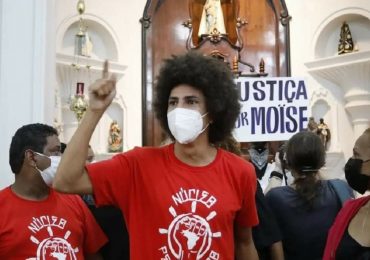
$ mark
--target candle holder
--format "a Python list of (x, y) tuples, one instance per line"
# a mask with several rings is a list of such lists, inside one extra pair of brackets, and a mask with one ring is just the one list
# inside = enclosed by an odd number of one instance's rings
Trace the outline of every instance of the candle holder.
[(88, 103), (84, 95), (84, 83), (80, 82), (77, 82), (76, 93), (72, 99), (71, 98), (70, 110), (74, 112), (79, 123), (88, 107)]

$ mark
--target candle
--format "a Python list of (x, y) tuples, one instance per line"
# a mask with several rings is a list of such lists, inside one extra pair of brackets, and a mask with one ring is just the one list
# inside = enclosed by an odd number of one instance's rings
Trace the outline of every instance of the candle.
[(80, 82), (77, 82), (76, 93), (76, 95), (83, 95), (84, 93), (84, 83)]

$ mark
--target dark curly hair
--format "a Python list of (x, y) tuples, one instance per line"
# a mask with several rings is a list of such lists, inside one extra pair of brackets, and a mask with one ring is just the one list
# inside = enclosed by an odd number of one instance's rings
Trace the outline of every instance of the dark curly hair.
[(325, 165), (325, 148), (319, 136), (311, 132), (304, 131), (296, 134), (288, 141), (286, 149), (287, 164), (290, 169), (298, 175), (294, 182), (297, 193), (303, 198), (310, 208), (312, 208), (321, 187), (321, 182), (317, 180), (316, 175), (320, 169)]
[(13, 173), (18, 174), (22, 167), (25, 155), (25, 151), (29, 149), (36, 152), (43, 153), (44, 148), (47, 143), (47, 137), (55, 135), (59, 135), (56, 129), (48, 125), (36, 123), (37, 124), (33, 124), (25, 125), (18, 129), (12, 139), (9, 151), (9, 162), (11, 169)]
[(172, 59), (167, 59), (161, 69), (158, 76), (154, 101), (154, 110), (159, 121), (162, 127), (173, 140), (174, 138), (169, 129), (167, 119), (168, 99), (173, 88), (181, 84), (187, 84), (199, 90), (204, 94), (206, 101), (206, 107), (208, 114), (212, 120), (209, 130), (209, 141), (214, 144), (222, 141), (231, 134), (240, 111), (240, 104), (238, 100), (238, 93), (231, 70), (225, 63), (215, 58), (198, 53), (199, 52), (192, 51), (180, 56), (173, 56)]

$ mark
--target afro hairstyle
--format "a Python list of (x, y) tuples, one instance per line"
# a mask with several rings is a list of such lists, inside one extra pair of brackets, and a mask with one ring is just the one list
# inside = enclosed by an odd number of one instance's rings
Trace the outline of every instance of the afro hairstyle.
[(209, 128), (209, 142), (215, 144), (221, 142), (227, 137), (231, 135), (232, 130), (234, 129), (236, 120), (240, 112), (240, 104), (238, 98), (238, 92), (231, 69), (227, 66), (225, 62), (213, 57), (204, 55), (195, 51), (191, 51), (185, 54), (177, 56), (172, 56), (172, 58), (166, 60), (160, 70), (155, 88), (154, 109), (156, 116), (162, 127), (173, 140), (174, 138), (169, 129), (167, 118), (168, 104), (168, 100), (172, 89), (182, 84), (189, 85), (202, 92), (205, 97), (207, 112), (212, 121)]

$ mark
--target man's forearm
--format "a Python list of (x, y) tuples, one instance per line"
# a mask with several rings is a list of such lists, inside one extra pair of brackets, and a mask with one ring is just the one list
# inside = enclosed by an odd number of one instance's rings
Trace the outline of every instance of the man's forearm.
[(240, 243), (239, 245), (238, 243), (235, 251), (236, 255), (236, 260), (258, 260), (259, 258), (257, 252), (255, 248), (254, 243), (244, 244), (245, 243)]
[(252, 235), (252, 231), (250, 227), (241, 227), (236, 224), (235, 227), (235, 256), (236, 260), (259, 260), (258, 256), (253, 240)]
[(271, 245), (270, 249), (271, 253), (271, 259), (274, 260), (284, 260), (284, 254), (283, 250), (282, 241), (278, 241)]
[(85, 162), (87, 155), (89, 142), (96, 126), (100, 119), (103, 113), (101, 112), (94, 112), (89, 109), (88, 108), (80, 124), (69, 143), (63, 155), (54, 180), (53, 185), (54, 188), (62, 192), (73, 193), (92, 193), (91, 185), (87, 185), (86, 181), (89, 180), (87, 176), (83, 176), (85, 169)]

